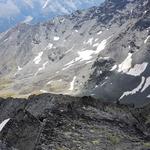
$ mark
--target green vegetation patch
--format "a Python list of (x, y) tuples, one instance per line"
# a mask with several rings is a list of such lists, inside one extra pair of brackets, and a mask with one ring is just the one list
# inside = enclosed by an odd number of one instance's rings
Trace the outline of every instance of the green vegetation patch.
[(108, 139), (111, 143), (111, 144), (116, 145), (120, 143), (120, 137), (116, 134), (110, 134), (109, 132)]

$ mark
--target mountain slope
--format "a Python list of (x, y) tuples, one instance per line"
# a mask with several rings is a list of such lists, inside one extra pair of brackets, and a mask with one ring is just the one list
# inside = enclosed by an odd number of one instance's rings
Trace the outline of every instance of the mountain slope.
[(149, 144), (149, 137), (150, 133), (149, 122), (149, 115), (150, 109), (149, 105), (143, 108), (138, 108), (138, 109), (128, 106), (101, 102), (100, 100), (96, 100), (89, 97), (77, 98), (68, 96), (48, 94), (43, 94), (38, 96), (30, 96), (28, 100), (22, 99), (15, 99), (9, 98), (0, 100), (0, 110), (4, 113), (0, 113), (0, 127), (3, 127), (0, 131), (0, 149), (9, 150), (49, 150), (51, 149), (56, 150), (60, 149), (67, 150), (71, 149), (72, 150), (78, 149), (79, 150), (94, 150), (99, 149), (114, 150), (118, 149), (125, 150), (137, 149), (135, 150), (148, 150), (150, 145)]
[(1, 0), (0, 3), (0, 11), (1, 9), (0, 18), (0, 32), (5, 31), (10, 28), (14, 26), (19, 23), (23, 22), (25, 23), (34, 24), (38, 22), (45, 21), (49, 19), (60, 15), (69, 14), (74, 11), (80, 9), (85, 9), (90, 7), (93, 6), (99, 5), (102, 1), (100, 0), (77, 0), (73, 1), (67, 0), (54, 0), (56, 1), (48, 0)]
[(2, 61), (0, 62), (1, 82), (1, 87), (0, 96), (27, 96), (33, 93), (42, 93), (49, 92), (73, 95), (91, 95), (97, 98), (101, 98), (106, 100), (113, 101), (119, 100), (124, 103), (134, 103), (138, 105), (149, 102), (150, 96), (150, 67), (149, 63), (150, 53), (150, 1), (148, 0), (143, 1), (137, 0), (123, 0), (119, 1), (111, 0), (106, 0), (105, 3), (98, 7), (93, 7), (84, 11), (77, 11), (73, 14), (62, 17), (58, 17), (51, 21), (33, 26), (25, 24), (19, 25), (11, 30), (0, 35), (0, 58)]

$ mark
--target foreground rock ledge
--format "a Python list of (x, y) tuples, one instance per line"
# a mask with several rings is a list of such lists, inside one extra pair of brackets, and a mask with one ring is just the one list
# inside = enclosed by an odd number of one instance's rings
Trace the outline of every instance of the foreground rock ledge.
[(0, 123), (7, 119), (11, 118), (10, 119), (0, 132), (0, 150), (131, 150), (146, 150), (150, 149), (150, 104), (142, 108), (134, 108), (130, 106), (109, 103), (101, 102), (100, 100), (96, 100), (90, 97), (79, 98), (67, 96), (50, 94), (43, 94), (36, 96), (35, 95), (31, 96), (27, 99), (15, 99), (11, 98), (5, 99), (0, 99)]

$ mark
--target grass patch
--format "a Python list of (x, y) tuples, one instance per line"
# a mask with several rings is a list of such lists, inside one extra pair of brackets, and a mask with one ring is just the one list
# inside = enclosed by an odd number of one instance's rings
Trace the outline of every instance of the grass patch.
[(10, 86), (11, 83), (12, 85), (12, 81), (9, 79), (1, 78), (0, 81), (0, 90), (2, 90)]
[(16, 97), (16, 93), (6, 92), (4, 93), (0, 93), (0, 97), (6, 98), (11, 97)]
[(49, 90), (47, 91), (56, 92), (60, 92), (65, 91), (63, 90), (70, 88), (66, 86), (68, 85), (64, 82), (62, 81), (56, 81), (54, 82), (53, 82), (49, 85), (48, 85), (45, 87)]
[(143, 143), (143, 146), (146, 148), (150, 148), (150, 142), (146, 142), (148, 143)]
[[(19, 93), (21, 95), (26, 95), (32, 93), (34, 90), (35, 92), (35, 89), (31, 87), (26, 88), (22, 89)], [(40, 95), (40, 92), (39, 93)]]
[(95, 140), (93, 141), (92, 142), (93, 145), (98, 145), (100, 142), (100, 140)]
[(108, 136), (108, 140), (112, 143), (110, 144), (116, 145), (120, 143), (120, 137), (118, 135), (114, 134), (109, 134)]
[(149, 115), (145, 117), (145, 122), (146, 124), (150, 124), (150, 115)]

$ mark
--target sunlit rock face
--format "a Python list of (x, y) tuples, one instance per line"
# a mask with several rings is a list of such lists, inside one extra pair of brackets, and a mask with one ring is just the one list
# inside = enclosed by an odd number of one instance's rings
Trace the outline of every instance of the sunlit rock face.
[(149, 63), (150, 59), (150, 4), (148, 0), (143, 1), (137, 0), (125, 0), (117, 1), (109, 0), (102, 4), (102, 5), (81, 11), (77, 11), (70, 15), (59, 17), (45, 23), (41, 23), (33, 26), (25, 24), (21, 24), (14, 28), (4, 33), (0, 34), (0, 73), (1, 77), (0, 92), (0, 96), (16, 96), (22, 97), (27, 96), (33, 93), (45, 93), (50, 92), (59, 94), (78, 95), (89, 95), (109, 101), (114, 101), (118, 100), (124, 103), (134, 103), (138, 105), (149, 102), (150, 97), (149, 93), (150, 89), (149, 84), (150, 86), (150, 67)]

